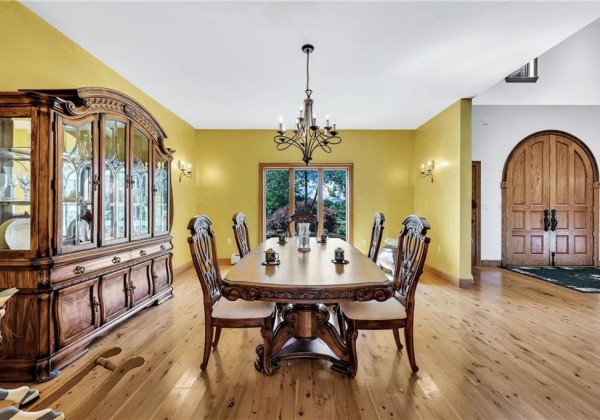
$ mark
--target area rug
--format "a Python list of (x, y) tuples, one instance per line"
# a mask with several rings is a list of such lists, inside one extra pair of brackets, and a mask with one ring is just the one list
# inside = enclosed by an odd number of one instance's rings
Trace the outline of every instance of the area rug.
[(600, 267), (582, 266), (565, 267), (539, 266), (503, 266), (503, 268), (522, 274), (527, 275), (554, 284), (572, 289), (584, 293), (600, 293)]

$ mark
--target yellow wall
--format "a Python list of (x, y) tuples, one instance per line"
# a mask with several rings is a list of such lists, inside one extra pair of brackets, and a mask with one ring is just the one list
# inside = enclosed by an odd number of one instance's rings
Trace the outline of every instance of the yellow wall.
[[(199, 174), (196, 185), (198, 193), (197, 212), (207, 214), (214, 224), (220, 258), (229, 258), (237, 249), (233, 238), (231, 216), (238, 211), (243, 211), (248, 217), (251, 247), (255, 247), (259, 240), (259, 163), (301, 163), (301, 153), (296, 149), (277, 152), (273, 139), (275, 130), (198, 130), (198, 153), (194, 164)], [(413, 170), (414, 131), (379, 131), (341, 130), (342, 143), (334, 147), (331, 155), (317, 150), (313, 156), (313, 163), (354, 163), (354, 222), (352, 226), (355, 245), (365, 253), (368, 248), (361, 243), (363, 239), (369, 240), (374, 212), (383, 212), (386, 218), (384, 236), (397, 237), (403, 218), (414, 211), (414, 175)], [(227, 245), (226, 238), (232, 238), (232, 245)], [(189, 217), (193, 215), (190, 208)]]
[[(167, 146), (176, 150), (173, 174), (176, 174), (176, 159), (191, 161), (194, 153), (195, 130), (182, 120), (72, 41), (18, 2), (10, 2), (0, 1), (0, 79), (0, 91), (13, 91), (18, 89), (39, 88), (46, 89), (94, 86), (111, 88), (122, 92), (137, 100), (157, 118), (169, 137), (166, 142)], [(186, 185), (180, 184), (175, 180), (173, 187), (175, 206), (173, 233), (175, 250), (173, 263), (175, 268), (190, 260), (186, 239), (187, 209), (194, 208), (196, 204), (195, 195), (184, 189)], [(135, 49), (134, 42), (131, 49)]]
[[(187, 223), (192, 216), (199, 213), (207, 213), (215, 222), (221, 259), (236, 251), (234, 240), (230, 246), (225, 240), (232, 237), (231, 216), (236, 210), (247, 213), (251, 231), (251, 246), (259, 241), (259, 163), (301, 162), (298, 150), (280, 152), (275, 149), (273, 130), (196, 130), (48, 24), (18, 2), (0, 1), (0, 91), (9, 91), (25, 88), (68, 88), (90, 86), (106, 87), (121, 91), (139, 101), (155, 116), (168, 134), (167, 146), (177, 151), (173, 164), (173, 190), (175, 205), (173, 233), (175, 249), (173, 263), (176, 268), (190, 261), (187, 245)], [(470, 101), (463, 100), (454, 104), (415, 131), (372, 131), (342, 130), (343, 142), (330, 154), (316, 151), (314, 163), (354, 163), (354, 216), (353, 233), (355, 245), (364, 251), (363, 239), (369, 239), (372, 216), (378, 210), (386, 215), (386, 237), (396, 237), (404, 217), (412, 212), (426, 216), (432, 225), (432, 246), (427, 264), (458, 279), (472, 280), (470, 272), (470, 162), (471, 156)], [(435, 183), (417, 177), (420, 164), (432, 159), (436, 160)], [(178, 181), (177, 163), (179, 159), (193, 163), (193, 177)]]
[(473, 281), (470, 262), (470, 248), (471, 216), (470, 212), (471, 194), (471, 101), (464, 99), (458, 101), (437, 115), (417, 129), (415, 135), (415, 157), (413, 170), (416, 174), (420, 169), (420, 164), (435, 160), (434, 183), (430, 182), (429, 178), (420, 179), (415, 186), (415, 213), (426, 218), (431, 226), (430, 234), (431, 242), (426, 264), (431, 267), (448, 275), (449, 279), (462, 286), (470, 286)]

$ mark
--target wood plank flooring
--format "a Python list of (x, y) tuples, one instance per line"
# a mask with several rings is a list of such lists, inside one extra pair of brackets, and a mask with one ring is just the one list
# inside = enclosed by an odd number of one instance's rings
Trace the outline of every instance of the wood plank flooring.
[[(214, 350), (205, 373), (199, 368), (203, 343), (203, 318), (200, 287), (192, 269), (175, 278), (175, 297), (159, 306), (142, 312), (94, 343), (86, 356), (69, 366), (53, 381), (34, 385), (43, 397), (35, 408), (45, 407), (44, 400), (101, 351), (117, 346), (124, 350), (112, 359), (117, 365), (132, 357), (143, 356), (146, 364), (130, 371), (99, 403), (88, 404), (110, 372), (98, 366), (51, 407), (63, 411), (68, 419), (386, 419), (502, 419), (509, 418), (546, 419), (587, 419), (600, 417), (600, 294), (584, 294), (497, 268), (474, 269), (475, 285), (474, 289), (459, 289), (427, 273), (422, 278), (417, 290), (415, 340), (418, 374), (411, 374), (405, 351), (397, 352), (392, 333), (387, 331), (361, 331), (358, 346), (360, 367), (356, 379), (349, 379), (330, 370), (326, 361), (287, 360), (271, 377), (254, 371), (255, 347), (262, 341), (258, 330), (224, 330), (218, 350)], [(9, 389), (21, 385), (13, 383), (0, 385)]]

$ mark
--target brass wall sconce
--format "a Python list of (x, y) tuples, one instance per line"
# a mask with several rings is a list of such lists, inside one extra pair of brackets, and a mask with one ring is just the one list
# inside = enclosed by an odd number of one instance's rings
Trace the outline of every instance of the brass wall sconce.
[(181, 182), (182, 178), (185, 177), (187, 178), (192, 176), (191, 164), (188, 164), (186, 169), (185, 163), (179, 159), (178, 164), (178, 168), (180, 171), (179, 178), (179, 182)]
[(435, 163), (433, 160), (429, 162), (428, 161), (427, 166), (425, 164), (421, 164), (420, 177), (423, 178), (428, 177), (432, 180), (430, 181), (433, 182), (433, 171), (435, 167)]

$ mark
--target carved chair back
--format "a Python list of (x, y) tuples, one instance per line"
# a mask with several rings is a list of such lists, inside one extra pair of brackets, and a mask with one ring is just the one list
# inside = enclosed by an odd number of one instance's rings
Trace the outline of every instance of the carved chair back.
[(212, 306), (221, 298), (221, 274), (219, 268), (214, 231), (212, 229), (212, 222), (206, 215), (199, 215), (191, 219), (188, 225), (191, 235), (188, 240), (193, 263), (202, 288), (205, 311), (210, 313)]
[(316, 236), (318, 229), (319, 222), (317, 216), (306, 212), (298, 212), (290, 216), (290, 221), (288, 227), (288, 233), (291, 237), (292, 232), (291, 231), (291, 226), (294, 225), (294, 231), (297, 232), (298, 223), (310, 223), (310, 232)]
[(406, 309), (407, 316), (412, 318), (414, 307), (414, 299), (416, 287), (423, 270), (424, 263), (427, 255), (430, 238), (426, 236), (430, 226), (427, 220), (416, 215), (409, 215), (403, 222), (403, 229), (399, 235), (398, 248), (398, 255), (396, 261), (394, 279), (395, 287), (401, 298), (401, 302)]
[(233, 224), (233, 229), (236, 242), (240, 257), (244, 257), (246, 255), (250, 252), (249, 239), (249, 235), (245, 213), (239, 212), (234, 214), (232, 218)]
[(374, 220), (372, 228), (372, 233), (371, 237), (369, 250), (368, 257), (375, 262), (376, 262), (382, 238), (382, 234), (384, 227), (385, 218), (383, 214), (378, 212), (374, 216)]

